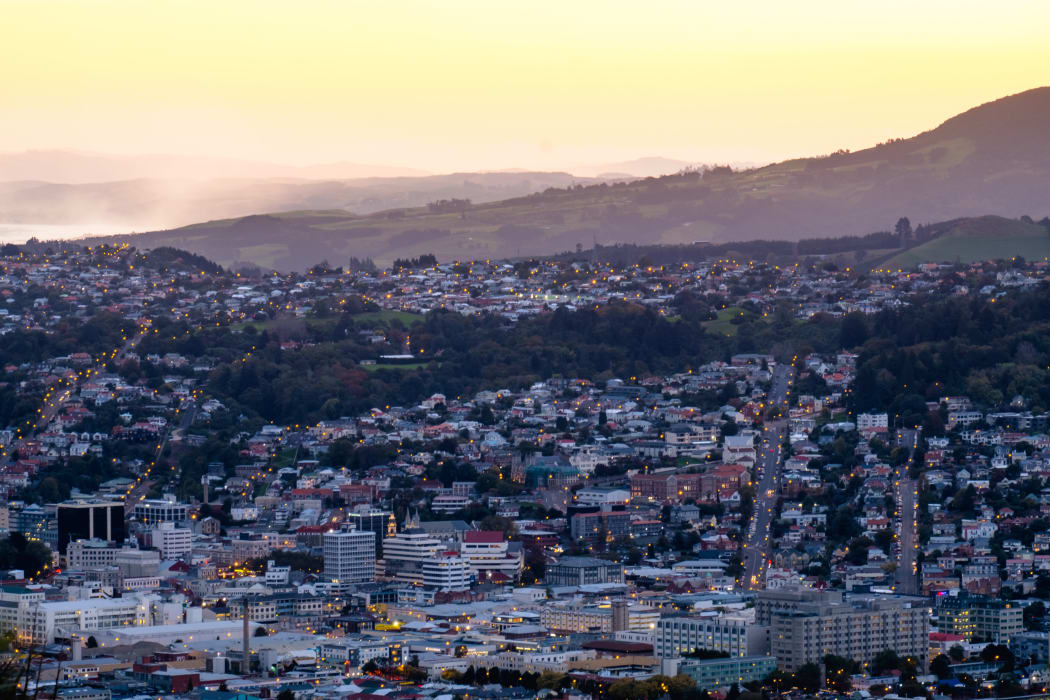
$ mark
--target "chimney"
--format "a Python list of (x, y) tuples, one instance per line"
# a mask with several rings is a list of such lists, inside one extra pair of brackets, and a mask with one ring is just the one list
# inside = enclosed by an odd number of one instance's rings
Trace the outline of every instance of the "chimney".
[(246, 594), (243, 599), (244, 610), (243, 611), (243, 648), (242, 675), (249, 675), (250, 671), (250, 636), (249, 613), (249, 600)]
[(627, 602), (623, 600), (618, 600), (612, 602), (612, 630), (615, 632), (627, 630), (629, 626), (629, 615)]

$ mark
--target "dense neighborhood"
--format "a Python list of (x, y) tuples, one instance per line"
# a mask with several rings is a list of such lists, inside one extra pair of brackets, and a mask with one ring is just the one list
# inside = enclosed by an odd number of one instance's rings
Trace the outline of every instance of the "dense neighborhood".
[[(1050, 429), (1050, 405), (1043, 394), (1044, 334), (997, 349), (1010, 369), (969, 375), (965, 385), (907, 391), (911, 357), (878, 369), (863, 349), (885, 316), (938, 299), (1002, 306), (1046, 289), (1050, 263), (1018, 260), (860, 272), (816, 257), (789, 265), (720, 257), (662, 266), (645, 260), (619, 265), (561, 258), (440, 264), (423, 258), (382, 271), (367, 261), (291, 274), (228, 271), (180, 250), (8, 246), (0, 260), (0, 532), (0, 630), (8, 657), (37, 692), (82, 700), (143, 697), (272, 698), (692, 698), (789, 693), (920, 697), (1035, 694), (1050, 686)], [(668, 328), (696, 323), (709, 349), (669, 371), (554, 373), (537, 359), (530, 374), (481, 372), (466, 385), (452, 382), (453, 346), (422, 321), (456, 316), (475, 321), (497, 338), (531, 321), (624, 311), (652, 314)], [(835, 338), (806, 346), (786, 336), (763, 348), (766, 329), (815, 327), (834, 322)], [(499, 365), (500, 345), (471, 347), (477, 365)], [(285, 377), (257, 362), (264, 351), (270, 363), (294, 367)]]

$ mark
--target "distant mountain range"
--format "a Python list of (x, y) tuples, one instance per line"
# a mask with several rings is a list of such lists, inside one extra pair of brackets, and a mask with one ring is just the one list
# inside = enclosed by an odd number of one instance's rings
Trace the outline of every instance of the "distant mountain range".
[(229, 158), (156, 154), (126, 156), (62, 150), (32, 150), (18, 153), (0, 153), (0, 182), (23, 181), (27, 180), (66, 184), (93, 184), (129, 180), (155, 179), (160, 180), (206, 180), (228, 178), (268, 179), (273, 178), (323, 179), (350, 179), (380, 177), (415, 177), (432, 174), (418, 169), (346, 162), (337, 162), (304, 166), (294, 166)]
[(761, 238), (784, 240), (865, 233), (890, 228), (899, 216), (908, 216), (914, 224), (990, 214), (1015, 217), (1025, 214), (1038, 218), (1050, 213), (1050, 88), (1041, 87), (971, 109), (913, 138), (898, 139), (864, 150), (788, 161), (735, 173), (728, 168), (619, 183), (579, 184), (488, 203), (399, 209), (362, 216), (339, 211), (304, 211), (218, 221), (141, 235), (130, 240), (142, 247), (174, 244), (225, 263), (249, 262), (267, 267), (302, 268), (325, 258), (335, 265), (351, 256), (372, 257), (382, 262), (431, 251), (443, 260), (553, 253), (591, 244), (720, 242)]
[(292, 166), (223, 158), (160, 155), (118, 156), (55, 150), (0, 154), (0, 224), (109, 226), (115, 230), (132, 229), (148, 230), (190, 224), (200, 220), (241, 216), (264, 211), (290, 211), (308, 209), (345, 209), (356, 214), (367, 214), (388, 209), (423, 206), (434, 199), (459, 198), (481, 203), (534, 193), (548, 188), (665, 175), (698, 165), (683, 161), (657, 157), (571, 169), (571, 173), (516, 169), (436, 175), (413, 169), (342, 162), (304, 166)]

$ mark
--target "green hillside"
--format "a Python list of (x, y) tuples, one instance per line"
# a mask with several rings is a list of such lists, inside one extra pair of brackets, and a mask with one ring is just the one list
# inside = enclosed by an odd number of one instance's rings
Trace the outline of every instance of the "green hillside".
[(986, 216), (946, 222), (937, 226), (936, 237), (926, 242), (897, 254), (877, 266), (903, 269), (927, 262), (958, 262), (967, 263), (985, 260), (1004, 259), (1021, 256), (1028, 260), (1050, 259), (1050, 231), (1042, 225), (994, 216)]
[[(694, 172), (622, 183), (604, 183), (549, 189), (530, 195), (482, 204), (456, 200), (359, 216), (340, 211), (279, 213), (209, 222), (183, 228), (137, 235), (132, 242), (141, 247), (171, 245), (200, 253), (227, 265), (243, 261), (280, 269), (301, 269), (322, 259), (338, 266), (351, 256), (371, 257), (381, 262), (430, 252), (445, 260), (549, 254), (598, 243), (678, 244), (699, 241), (721, 242), (760, 239), (786, 240), (859, 234), (890, 228), (901, 215), (919, 223), (994, 213), (1012, 217), (1028, 214), (1038, 219), (1050, 213), (1050, 88), (1038, 88), (975, 108), (915, 137), (895, 140), (864, 150), (789, 161), (742, 172), (719, 169), (702, 174)], [(128, 236), (94, 240), (132, 240)]]

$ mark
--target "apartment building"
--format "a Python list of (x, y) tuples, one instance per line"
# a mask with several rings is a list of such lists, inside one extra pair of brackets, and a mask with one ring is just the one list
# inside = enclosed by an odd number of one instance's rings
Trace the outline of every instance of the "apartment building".
[[(868, 595), (852, 597), (844, 601), (840, 592), (827, 592), (818, 600), (796, 603), (793, 608), (774, 611), (770, 616), (770, 654), (776, 657), (781, 668), (792, 671), (807, 663), (819, 663), (825, 655), (831, 654), (857, 660), (865, 668), (879, 652), (890, 648), (900, 656), (913, 658), (919, 668), (926, 668), (928, 661), (929, 623), (930, 610), (926, 601), (918, 598)], [(759, 593), (760, 602), (767, 592)]]
[(1003, 644), (1009, 644), (1013, 638), (1024, 632), (1023, 617), (1024, 605), (1013, 602), (987, 596), (970, 594), (963, 592), (956, 595), (937, 596), (935, 611), (936, 623), (939, 632), (960, 635), (967, 641), (987, 641)]

